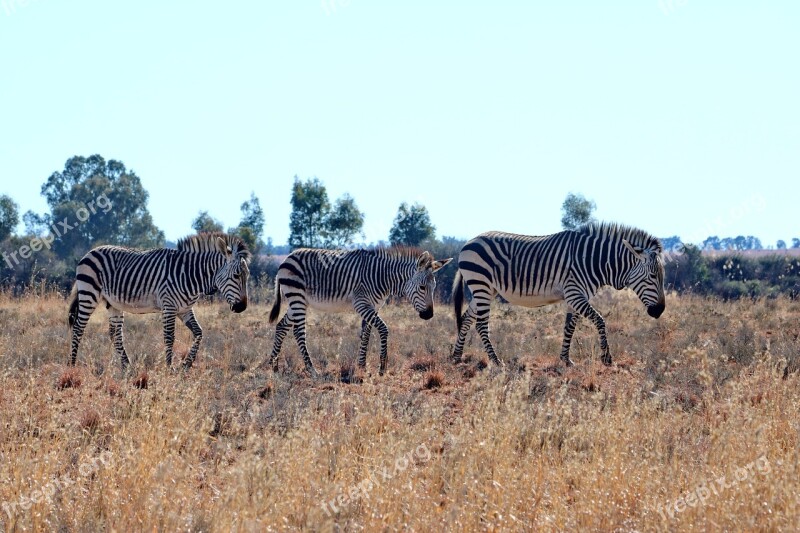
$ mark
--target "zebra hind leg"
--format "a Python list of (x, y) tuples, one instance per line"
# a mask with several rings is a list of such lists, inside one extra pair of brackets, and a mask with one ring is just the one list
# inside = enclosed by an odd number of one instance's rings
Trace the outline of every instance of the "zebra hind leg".
[(494, 364), (499, 366), (503, 366), (496, 354), (495, 350), (491, 342), (489, 334), (489, 321), (488, 317), (477, 319), (476, 328), (480, 334), (482, 339), (485, 350)]
[(453, 349), (452, 357), (453, 363), (460, 363), (462, 358), (464, 346), (466, 341), (466, 336), (473, 324), (476, 317), (471, 307), (469, 307), (462, 316), (461, 326), (458, 332), (456, 342)]
[(162, 312), (163, 333), (165, 346), (165, 359), (167, 368), (171, 368), (172, 364), (176, 313), (174, 309), (169, 309), (165, 308)]
[(273, 372), (278, 372), (278, 357), (281, 350), (282, 344), (292, 324), (291, 320), (289, 318), (289, 313), (287, 312), (277, 325), (274, 337), (273, 347), (270, 358), (270, 362)]
[(306, 372), (313, 377), (318, 376), (314, 368), (307, 348), (306, 339), (305, 317), (303, 314), (302, 318), (294, 323), (293, 330), (294, 336), (304, 361)]
[(192, 309), (191, 309), (181, 317), (185, 325), (191, 330), (193, 337), (193, 344), (183, 364), (184, 369), (187, 370), (191, 368), (195, 359), (203, 337), (203, 331), (196, 318)]
[(358, 366), (362, 368), (366, 368), (366, 358), (371, 331), (372, 327), (366, 320), (362, 319), (361, 343), (360, 346), (358, 360)]
[(124, 336), (123, 332), (124, 320), (123, 312), (109, 307), (109, 334), (115, 350), (115, 354), (119, 357), (122, 370), (125, 371), (128, 367), (130, 362), (124, 346)]
[(87, 324), (90, 317), (96, 308), (99, 302), (99, 295), (91, 294), (84, 294), (79, 290), (75, 296), (75, 300), (71, 306), (69, 319), (71, 326), (71, 348), (69, 364), (73, 366), (76, 364), (78, 349)]
[(572, 312), (567, 312), (564, 330), (564, 335), (560, 357), (567, 367), (574, 366), (573, 362), (569, 356), (569, 352), (572, 339), (578, 319), (578, 315)]

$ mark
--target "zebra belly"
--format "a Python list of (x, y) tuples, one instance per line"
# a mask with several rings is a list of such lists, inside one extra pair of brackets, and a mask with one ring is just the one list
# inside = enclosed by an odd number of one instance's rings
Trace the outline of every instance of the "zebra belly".
[(161, 312), (161, 306), (159, 305), (155, 296), (147, 296), (138, 301), (132, 302), (124, 302), (111, 295), (103, 294), (103, 298), (110, 304), (110, 306), (118, 310), (129, 313), (142, 314)]
[(351, 299), (318, 299), (311, 297), (307, 297), (307, 304), (312, 308), (322, 311), (338, 313), (342, 312), (353, 311), (353, 304)]
[(499, 294), (510, 303), (516, 305), (533, 308), (552, 304), (563, 300), (563, 295), (555, 293), (545, 294), (521, 295), (517, 293), (512, 294), (500, 292)]

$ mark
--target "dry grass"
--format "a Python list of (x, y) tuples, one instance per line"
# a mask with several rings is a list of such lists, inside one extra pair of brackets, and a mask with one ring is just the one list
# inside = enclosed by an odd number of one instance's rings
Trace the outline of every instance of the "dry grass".
[[(267, 307), (254, 306), (240, 317), (215, 304), (198, 308), (198, 318), (205, 330), (204, 346), (189, 373), (165, 371), (158, 316), (132, 316), (127, 321), (126, 338), (133, 369), (123, 376), (113, 356), (103, 312), (91, 320), (76, 369), (64, 366), (68, 350), (65, 301), (52, 297), (0, 298), (0, 530), (189, 530), (193, 531), (338, 530), (707, 530), (792, 530), (800, 520), (798, 451), (800, 434), (800, 303), (785, 300), (723, 303), (692, 297), (670, 297), (664, 317), (654, 322), (628, 293), (601, 294), (597, 305), (606, 316), (616, 367), (602, 367), (594, 328), (581, 321), (573, 345), (574, 368), (565, 369), (558, 361), (564, 310), (558, 306), (534, 310), (496, 306), (492, 323), (497, 350), (507, 367), (501, 371), (489, 365), (473, 332), (461, 364), (453, 366), (448, 357), (454, 334), (450, 309), (439, 308), (431, 322), (420, 321), (408, 306), (387, 308), (383, 314), (391, 330), (388, 375), (378, 377), (377, 337), (371, 342), (367, 373), (355, 368), (360, 320), (354, 315), (310, 315), (309, 346), (321, 378), (308, 379), (292, 338), (286, 340), (277, 376), (265, 367), (249, 371), (268, 356), (274, 329), (266, 325)], [(191, 345), (189, 331), (178, 330), (175, 352), (179, 358)]]

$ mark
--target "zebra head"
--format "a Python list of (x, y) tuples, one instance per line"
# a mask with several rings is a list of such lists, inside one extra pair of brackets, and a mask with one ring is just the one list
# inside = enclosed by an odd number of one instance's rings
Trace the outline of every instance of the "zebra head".
[(660, 247), (639, 248), (624, 239), (622, 243), (634, 256), (634, 263), (625, 280), (625, 285), (633, 290), (646, 307), (649, 315), (654, 318), (659, 318), (665, 308), (664, 283), (664, 265)]
[(451, 258), (441, 261), (434, 260), (428, 251), (424, 251), (417, 259), (416, 271), (413, 274), (404, 287), (403, 292), (412, 304), (414, 308), (419, 314), (420, 318), (428, 321), (433, 315), (433, 296), (436, 285), (434, 273), (449, 263), (453, 259)]
[(250, 253), (245, 244), (237, 239), (229, 245), (224, 239), (217, 237), (217, 248), (226, 257), (226, 261), (216, 272), (214, 276), (214, 284), (216, 289), (225, 299), (234, 313), (241, 313), (246, 309), (248, 300), (247, 289), (247, 282), (249, 275), (248, 263), (250, 258)]

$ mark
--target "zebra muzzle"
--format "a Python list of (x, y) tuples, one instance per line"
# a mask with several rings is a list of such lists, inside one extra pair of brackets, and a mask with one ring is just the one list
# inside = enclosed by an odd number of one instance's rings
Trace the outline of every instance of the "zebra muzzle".
[(665, 308), (664, 302), (660, 302), (652, 306), (648, 306), (647, 311), (648, 315), (656, 319), (660, 317), (663, 312)]
[(420, 318), (425, 319), (423, 320), (428, 320), (432, 318), (434, 313), (432, 307), (428, 307), (430, 308), (427, 308), (423, 311), (419, 313)]
[(231, 310), (236, 313), (240, 313), (244, 311), (247, 307), (247, 303), (246, 300), (242, 300), (244, 301), (239, 301), (232, 305), (231, 306)]

